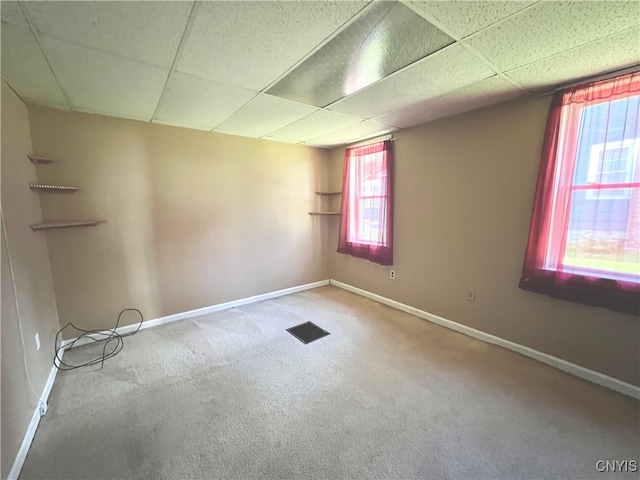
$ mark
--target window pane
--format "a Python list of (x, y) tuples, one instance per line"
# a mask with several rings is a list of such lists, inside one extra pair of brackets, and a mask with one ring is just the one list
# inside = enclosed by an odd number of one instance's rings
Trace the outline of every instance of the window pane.
[(380, 177), (382, 173), (382, 154), (372, 154), (362, 158), (365, 163), (365, 168), (364, 170), (365, 180), (375, 179)]
[(362, 196), (375, 196), (380, 195), (382, 191), (381, 184), (382, 183), (380, 177), (375, 179), (365, 179), (363, 183), (363, 189)]
[(360, 217), (359, 221), (361, 226), (360, 230), (361, 234), (360, 240), (366, 243), (382, 243), (382, 239), (380, 238), (381, 228), (380, 222), (383, 204), (381, 199), (369, 199), (361, 199)]
[[(589, 200), (589, 194), (594, 192), (587, 190), (573, 191), (566, 250), (563, 265), (592, 270), (601, 270), (613, 273), (631, 274), (640, 275), (640, 188), (630, 188), (626, 189), (603, 189), (599, 191), (600, 201)], [(625, 196), (620, 192), (630, 192)]]
[[(563, 263), (578, 270), (595, 270), (607, 272), (599, 275), (613, 277), (617, 274), (640, 274), (640, 188), (593, 188), (573, 191), (571, 198), (571, 209), (567, 234), (567, 241)], [(638, 136), (638, 109), (640, 105), (640, 97), (635, 97), (612, 102), (607, 102), (583, 108), (580, 114), (578, 143), (573, 185), (595, 185), (637, 182), (638, 147), (640, 143)]]
[(612, 171), (625, 171), (630, 160), (631, 149), (631, 145), (628, 144), (623, 147), (609, 148), (604, 151), (602, 172)]
[(621, 181), (631, 181), (638, 161), (639, 149), (638, 133), (640, 129), (638, 114), (640, 106), (640, 97), (635, 97), (611, 102), (607, 102), (583, 108), (580, 113), (578, 147), (576, 154), (576, 164), (573, 181), (573, 185), (584, 185), (592, 183), (611, 183)]
[(371, 196), (380, 195), (385, 191), (386, 173), (383, 169), (383, 157), (382, 153), (365, 156), (361, 158), (363, 172), (363, 176), (361, 184), (361, 196)]

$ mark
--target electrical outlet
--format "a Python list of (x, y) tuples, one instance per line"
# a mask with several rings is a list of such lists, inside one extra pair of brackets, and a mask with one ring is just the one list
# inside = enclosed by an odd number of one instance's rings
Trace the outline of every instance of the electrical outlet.
[(396, 274), (395, 270), (391, 270), (389, 273), (389, 277), (390, 279), (394, 279), (396, 278)]
[(36, 350), (39, 351), (41, 346), (40, 342), (39, 333), (37, 333), (36, 332), (35, 337)]
[(476, 297), (475, 291), (473, 290), (468, 290), (466, 295), (466, 299), (469, 301), (474, 301)]

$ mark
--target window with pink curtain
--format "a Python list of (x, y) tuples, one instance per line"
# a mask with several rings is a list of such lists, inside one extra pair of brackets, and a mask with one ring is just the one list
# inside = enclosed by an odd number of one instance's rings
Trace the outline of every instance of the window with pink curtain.
[(347, 149), (344, 162), (342, 198), (338, 245), (338, 252), (369, 260), (382, 265), (393, 265), (393, 241), (392, 168), (393, 160), (391, 140)]
[(640, 313), (640, 72), (576, 87), (555, 93), (548, 117), (520, 288), (563, 299), (635, 314)]

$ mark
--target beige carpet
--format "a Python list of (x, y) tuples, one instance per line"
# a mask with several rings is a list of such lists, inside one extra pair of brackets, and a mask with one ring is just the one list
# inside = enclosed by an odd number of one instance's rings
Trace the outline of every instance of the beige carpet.
[[(640, 412), (638, 402), (501, 348), (489, 345), (334, 287), (326, 287), (142, 331), (125, 340), (125, 349), (102, 368), (59, 374), (49, 400), (49, 413), (43, 418), (22, 471), (22, 479), (159, 478), (240, 478), (439, 478), (455, 479), (478, 478), (637, 478), (638, 474), (600, 474), (596, 469), (597, 460), (640, 460)], [(306, 346), (284, 330), (311, 320), (332, 334)], [(88, 348), (81, 347), (64, 355), (68, 359), (86, 357)]]

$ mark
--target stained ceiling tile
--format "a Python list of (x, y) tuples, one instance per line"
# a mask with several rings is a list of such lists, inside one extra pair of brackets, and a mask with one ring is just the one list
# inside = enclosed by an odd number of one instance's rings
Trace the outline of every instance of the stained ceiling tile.
[(368, 118), (374, 117), (427, 99), (494, 75), (495, 73), (476, 57), (459, 44), (453, 44), (385, 79), (330, 106), (329, 109), (352, 115)]
[(438, 22), (435, 24), (445, 27), (460, 39), (489, 26), (535, 3), (534, 1), (470, 1), (466, 0), (432, 1), (409, 1), (403, 2), (419, 14), (428, 20)]
[(295, 69), (268, 90), (268, 93), (313, 105), (323, 107), (357, 91), (418, 60), (452, 43), (453, 39), (401, 4), (394, 2), (380, 2), (365, 11), (351, 24)]
[(25, 101), (32, 103), (63, 109), (69, 109), (66, 99), (33, 35), (30, 30), (26, 30), (14, 25), (4, 23), (1, 29), (1, 65), (2, 75), (13, 89), (17, 91)]
[(263, 138), (286, 142), (295, 143), (302, 142), (320, 136), (333, 130), (357, 123), (364, 119), (326, 110), (321, 110), (274, 132)]
[(49, 36), (70, 41), (135, 60), (168, 68), (172, 64), (190, 12), (192, 2), (172, 2), (78, 1), (36, 1), (22, 3), (38, 31)]
[(257, 90), (262, 90), (323, 41), (365, 6), (365, 2), (336, 1), (324, 2), (204, 2), (201, 6), (178, 65), (179, 71), (230, 84)]
[(28, 29), (29, 27), (19, 6), (17, 1), (4, 1), (4, 0), (0, 2), (0, 11), (1, 19), (2, 23), (6, 23)]
[(223, 122), (215, 130), (220, 132), (252, 137), (261, 137), (300, 119), (318, 110), (316, 107), (265, 94), (260, 94)]
[(399, 128), (406, 128), (432, 121), (436, 119), (461, 113), (479, 108), (487, 105), (504, 101), (520, 96), (523, 92), (501, 77), (497, 75), (446, 93), (440, 96), (426, 100), (417, 104), (408, 106), (393, 112), (374, 119), (388, 125), (393, 125)]
[(634, 1), (587, 1), (583, 2), (541, 2), (526, 10), (500, 23), (464, 40), (502, 71), (510, 70), (594, 41), (636, 26), (640, 23), (640, 2)]
[(626, 67), (640, 64), (640, 27), (630, 29), (575, 49), (538, 61), (505, 73), (510, 78), (527, 89), (534, 91), (557, 86), (563, 83), (570, 83), (580, 79), (617, 70)]
[(242, 88), (222, 84), (182, 73), (175, 72), (171, 77), (155, 118), (155, 122), (188, 127), (203, 130), (212, 130), (246, 103), (257, 94), (257, 92)]
[(166, 69), (137, 62), (65, 41), (43, 36), (42, 40), (44, 48), (58, 78), (71, 99), (74, 109), (95, 113), (138, 119), (147, 121), (151, 119), (165, 83), (168, 73)]
[(364, 120), (364, 121), (335, 130), (328, 133), (306, 141), (303, 143), (306, 145), (322, 147), (344, 145), (356, 142), (388, 133), (397, 130), (395, 127), (387, 126), (373, 120)]

